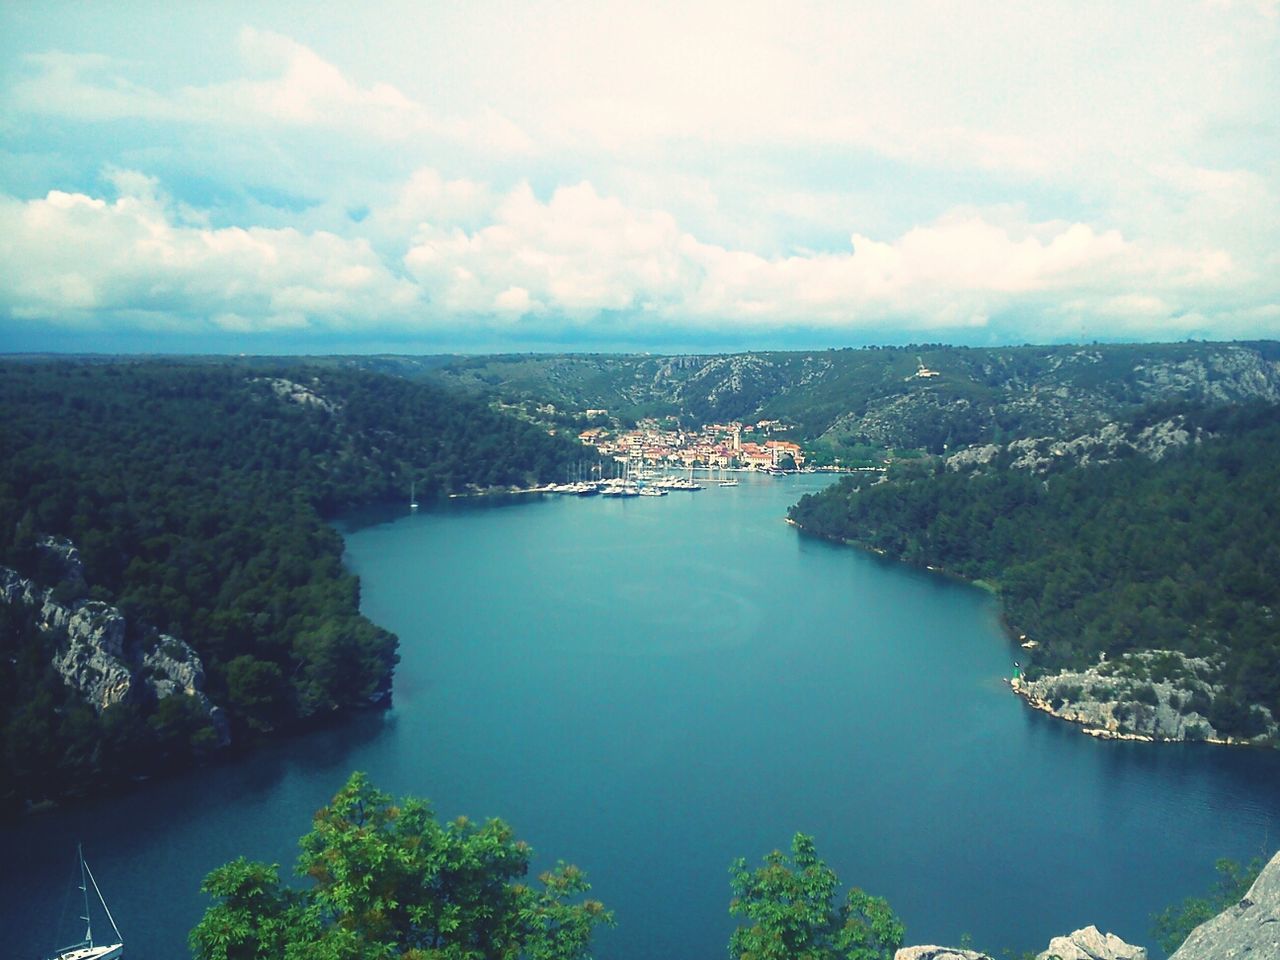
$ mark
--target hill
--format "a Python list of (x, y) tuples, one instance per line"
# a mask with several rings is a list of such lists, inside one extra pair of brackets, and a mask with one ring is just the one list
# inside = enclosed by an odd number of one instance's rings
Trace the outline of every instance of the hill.
[(1025, 440), (897, 466), (882, 483), (852, 477), (793, 506), (790, 519), (811, 533), (857, 543), (894, 557), (988, 583), (998, 591), (1010, 631), (1024, 639), (1025, 692), (1037, 706), (1108, 732), (1180, 739), (1273, 737), (1280, 712), (1280, 640), (1273, 623), (1280, 598), (1280, 517), (1272, 494), (1280, 483), (1280, 407), (1257, 403), (1238, 407), (1200, 407), (1157, 414), (1066, 441)]
[(970, 348), (935, 345), (798, 352), (768, 352), (715, 356), (516, 355), (457, 358), (430, 366), (412, 358), (368, 358), (357, 362), (462, 386), (530, 406), (551, 403), (564, 410), (606, 409), (624, 421), (652, 415), (678, 415), (691, 424), (776, 418), (795, 425), (808, 443), (841, 456), (861, 447), (922, 449), (937, 453), (967, 445), (1041, 435), (1061, 436), (1115, 420), (1125, 420), (1146, 405), (1164, 402), (1238, 403), (1253, 399), (1280, 402), (1280, 343), (1262, 342)]
[(6, 362), (0, 369), (0, 640), (0, 801), (39, 800), (182, 762), (223, 742), (289, 728), (386, 697), (396, 657), (396, 638), (359, 615), (359, 583), (341, 567), (342, 542), (327, 520), (353, 505), (406, 500), (413, 483), (421, 500), (460, 491), (561, 479), (577, 444), (490, 409), (485, 401), (434, 385), (340, 367), (163, 361), (105, 362)]

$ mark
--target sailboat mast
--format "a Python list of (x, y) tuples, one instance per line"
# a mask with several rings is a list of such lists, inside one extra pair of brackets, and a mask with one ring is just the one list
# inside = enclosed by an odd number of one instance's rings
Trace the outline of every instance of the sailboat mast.
[(83, 857), (82, 848), (82, 844), (77, 845), (81, 871), (81, 888), (84, 899), (84, 914), (82, 918), (86, 923), (85, 941), (92, 947), (92, 937), (90, 913), (86, 879), (87, 866)]
[[(111, 924), (116, 936), (116, 941), (122, 941), (123, 939), (115, 923), (105, 899), (102, 895), (94, 877), (84, 861), (82, 856), (81, 860), (82, 866), (94, 888), (96, 894)], [(86, 904), (87, 902), (87, 891), (86, 893)]]

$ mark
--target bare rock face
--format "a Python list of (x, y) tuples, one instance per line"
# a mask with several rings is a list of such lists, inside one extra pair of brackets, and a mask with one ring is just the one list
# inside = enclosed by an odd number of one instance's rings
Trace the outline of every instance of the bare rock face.
[[(225, 713), (203, 693), (204, 667), (196, 651), (179, 639), (161, 634), (149, 650), (141, 654), (130, 641), (125, 618), (118, 608), (101, 601), (80, 599), (60, 603), (53, 589), (43, 587), (7, 568), (0, 568), (0, 603), (23, 606), (33, 612), (36, 625), (50, 646), (50, 662), (65, 684), (77, 692), (98, 714), (114, 705), (138, 698), (159, 700), (172, 695), (190, 696), (200, 705), (217, 734), (221, 746), (231, 742)], [(69, 542), (46, 539), (39, 544), (41, 551), (53, 551), (64, 572), (58, 588), (64, 593), (85, 585), (77, 551)]]
[[(79, 691), (98, 713), (128, 698), (133, 688), (133, 673), (124, 659), (126, 621), (115, 607), (99, 601), (85, 601), (67, 609), (68, 615), (56, 617), (65, 624), (65, 638), (53, 655), (52, 664), (67, 685)], [(60, 606), (47, 601), (44, 609)]]
[(992, 444), (964, 449), (950, 456), (946, 460), (947, 469), (955, 471), (989, 466), (1001, 453), (1007, 453), (1009, 468), (1044, 473), (1061, 465), (1082, 466), (1106, 464), (1124, 455), (1137, 454), (1157, 462), (1171, 451), (1201, 441), (1204, 437), (1185, 428), (1185, 418), (1177, 417), (1135, 431), (1116, 423), (1105, 424), (1095, 432), (1064, 440), (1050, 437), (1034, 437), (1015, 440), (1002, 447)]
[(1280, 957), (1280, 853), (1277, 853), (1265, 867), (1242, 900), (1196, 928), (1169, 960), (1269, 960)]
[[(1081, 671), (1065, 671), (1036, 680), (1015, 682), (1013, 689), (1033, 707), (1082, 726), (1092, 736), (1114, 739), (1227, 742), (1201, 712), (1223, 688), (1214, 682), (1216, 667), (1206, 659), (1188, 657), (1177, 651), (1152, 650), (1127, 654)], [(1266, 706), (1253, 706), (1265, 731), (1254, 739), (1261, 741), (1275, 735), (1278, 727)], [(1176, 679), (1160, 679), (1167, 674)]]
[(147, 681), (158, 698), (176, 694), (193, 695), (203, 687), (204, 671), (202, 662), (194, 650), (186, 642), (162, 633), (157, 639), (155, 647), (144, 654), (142, 664), (148, 676)]
[(37, 549), (40, 554), (53, 562), (58, 570), (57, 580), (59, 584), (65, 586), (75, 597), (82, 597), (88, 589), (84, 573), (84, 567), (77, 547), (69, 539), (46, 536), (37, 541)]
[(987, 954), (967, 949), (926, 945), (900, 948), (895, 954), (894, 960), (993, 960)]
[(283, 378), (266, 378), (266, 382), (278, 398), (301, 406), (318, 408), (328, 413), (333, 413), (338, 409), (338, 405), (316, 392), (308, 386)]
[(38, 628), (56, 643), (50, 661), (66, 684), (79, 692), (97, 712), (128, 698), (132, 690), (133, 676), (124, 654), (126, 621), (117, 609), (99, 601), (77, 601), (69, 605), (58, 603), (53, 597), (53, 590), (44, 588), (6, 568), (0, 568), (0, 602), (24, 605), (34, 612)]
[(1114, 934), (1110, 933), (1103, 934), (1095, 926), (1090, 925), (1067, 936), (1053, 938), (1046, 950), (1037, 955), (1037, 960), (1101, 960), (1147, 960), (1148, 954), (1144, 947), (1129, 944)]
[(1221, 402), (1236, 402), (1256, 398), (1273, 402), (1280, 397), (1280, 385), (1275, 367), (1265, 362), (1254, 350), (1236, 345), (1220, 345), (1206, 355), (1173, 362), (1159, 361), (1137, 365), (1134, 369), (1135, 381), (1144, 392), (1162, 396), (1183, 396)]
[(202, 661), (196, 651), (182, 640), (166, 634), (159, 634), (154, 647), (143, 654), (141, 677), (156, 700), (175, 695), (191, 697), (200, 705), (217, 734), (220, 746), (230, 744), (229, 724), (222, 708), (213, 702), (203, 691), (205, 675)]

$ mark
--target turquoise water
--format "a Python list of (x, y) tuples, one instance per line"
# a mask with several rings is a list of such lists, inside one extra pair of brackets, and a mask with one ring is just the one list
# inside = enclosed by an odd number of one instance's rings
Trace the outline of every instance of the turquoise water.
[(394, 708), (341, 728), (270, 746), (246, 762), (220, 764), (116, 798), (26, 821), (0, 833), (0, 928), (25, 958), (49, 949), (79, 836), (137, 959), (182, 956), (185, 934), (204, 908), (196, 887), (206, 871), (240, 853), (289, 865), (312, 812), (358, 767), (386, 790), (430, 796), (441, 815), (502, 816), (549, 862), (562, 857), (588, 870), (598, 896), (617, 911), (618, 927), (599, 938), (597, 956), (622, 960), (723, 957), (729, 931), (727, 866), (736, 855), (754, 860), (804, 830), (844, 881), (887, 897), (907, 925), (909, 942), (954, 942), (966, 931), (986, 950), (1043, 948), (1050, 937), (1090, 923), (1146, 943), (1149, 913), (1210, 883), (1213, 859), (1280, 847), (1280, 753), (1098, 742), (1022, 706), (1003, 685), (1012, 657), (991, 598), (972, 588), (800, 535), (781, 521), (787, 505), (824, 479), (758, 477), (734, 488), (635, 500), (549, 499), (503, 506), (470, 503), (415, 515), (363, 515), (347, 530), (348, 562), (362, 576), (365, 613), (402, 637)]

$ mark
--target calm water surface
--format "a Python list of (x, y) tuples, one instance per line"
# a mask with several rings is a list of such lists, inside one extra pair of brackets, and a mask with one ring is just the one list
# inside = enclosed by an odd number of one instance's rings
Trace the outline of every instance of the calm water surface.
[(185, 935), (206, 905), (196, 889), (204, 872), (239, 854), (290, 865), (313, 812), (358, 768), (391, 793), (428, 795), (441, 816), (504, 817), (549, 863), (561, 857), (586, 868), (598, 896), (617, 911), (618, 927), (598, 938), (598, 958), (723, 958), (729, 930), (727, 867), (736, 855), (754, 861), (804, 830), (844, 881), (887, 897), (908, 926), (908, 942), (954, 942), (966, 931), (984, 949), (1042, 949), (1050, 937), (1089, 923), (1147, 943), (1149, 913), (1209, 884), (1216, 856), (1244, 857), (1280, 845), (1280, 753), (1097, 742), (1016, 702), (1002, 682), (1012, 658), (991, 599), (975, 589), (799, 535), (781, 521), (787, 505), (824, 479), (745, 478), (741, 486), (649, 500), (551, 499), (505, 506), (467, 504), (411, 516), (365, 515), (347, 531), (348, 563), (363, 577), (365, 613), (402, 637), (394, 709), (336, 730), (270, 746), (246, 762), (220, 764), (119, 797), (22, 822), (0, 831), (0, 924), (8, 955), (32, 958), (53, 947), (77, 838), (81, 838), (128, 943), (130, 960), (184, 957)]

